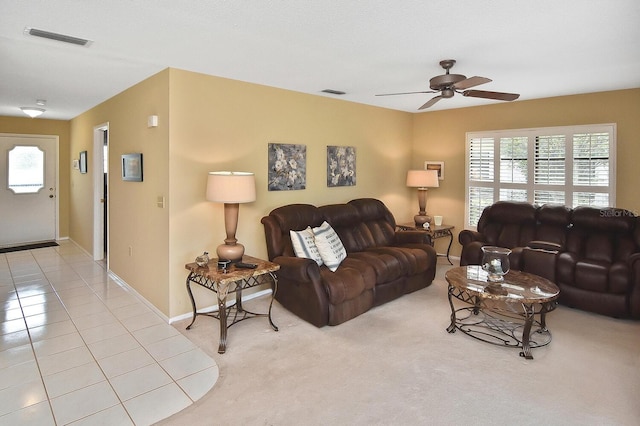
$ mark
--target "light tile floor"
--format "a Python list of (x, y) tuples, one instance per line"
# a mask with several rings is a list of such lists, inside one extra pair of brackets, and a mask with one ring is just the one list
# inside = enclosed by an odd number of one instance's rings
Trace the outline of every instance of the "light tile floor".
[(167, 417), (187, 407), (211, 389), (218, 378), (218, 368), (214, 360), (207, 355), (154, 312), (134, 294), (109, 277), (103, 263), (95, 262), (72, 242), (62, 241), (58, 247), (0, 254), (0, 424), (5, 425), (148, 425)]

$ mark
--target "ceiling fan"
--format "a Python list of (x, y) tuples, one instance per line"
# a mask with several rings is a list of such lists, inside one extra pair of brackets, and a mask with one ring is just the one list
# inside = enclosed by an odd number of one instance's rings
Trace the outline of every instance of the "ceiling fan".
[(430, 79), (430, 88), (433, 90), (424, 91), (384, 94), (380, 94), (375, 96), (385, 96), (426, 93), (436, 93), (440, 92), (440, 95), (433, 97), (418, 109), (421, 110), (432, 106), (441, 99), (447, 99), (453, 97), (456, 92), (468, 97), (473, 97), (509, 101), (517, 100), (520, 94), (477, 90), (465, 90), (473, 87), (493, 81), (488, 78), (476, 76), (467, 78), (466, 76), (458, 74), (450, 74), (449, 72), (456, 62), (452, 59), (440, 61), (440, 65), (447, 72), (443, 75), (436, 76)]

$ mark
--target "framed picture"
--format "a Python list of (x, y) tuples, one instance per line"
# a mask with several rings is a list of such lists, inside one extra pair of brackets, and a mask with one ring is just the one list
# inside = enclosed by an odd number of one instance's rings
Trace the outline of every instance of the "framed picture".
[(327, 146), (327, 187), (352, 186), (356, 186), (356, 148), (351, 146)]
[(122, 180), (126, 181), (143, 182), (143, 158), (141, 153), (135, 153), (133, 154), (126, 154), (122, 155)]
[(301, 190), (306, 189), (306, 145), (273, 143), (268, 143), (268, 191)]
[(438, 172), (438, 176), (439, 180), (444, 180), (444, 162), (442, 161), (425, 161), (424, 168), (426, 170), (435, 170)]
[(87, 173), (87, 151), (81, 151), (79, 155), (79, 169), (80, 173), (85, 174)]

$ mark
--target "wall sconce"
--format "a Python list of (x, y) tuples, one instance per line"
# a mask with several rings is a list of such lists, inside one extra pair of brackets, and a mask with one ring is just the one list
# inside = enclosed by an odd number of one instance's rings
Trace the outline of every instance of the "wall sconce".
[(429, 188), (439, 187), (438, 171), (434, 170), (409, 170), (407, 174), (406, 185), (409, 187), (414, 187), (418, 189), (419, 214), (414, 216), (414, 221), (417, 226), (422, 227), (425, 223), (429, 223), (432, 221), (432, 217), (426, 214), (426, 197), (428, 189)]
[(206, 193), (206, 199), (209, 201), (224, 203), (225, 228), (226, 234), (225, 243), (219, 246), (216, 251), (219, 260), (228, 260), (233, 262), (237, 262), (241, 261), (244, 254), (244, 246), (238, 243), (235, 235), (237, 228), (239, 208), (239, 203), (246, 203), (256, 201), (255, 178), (253, 173), (241, 172), (222, 171), (220, 172), (209, 172), (208, 177)]

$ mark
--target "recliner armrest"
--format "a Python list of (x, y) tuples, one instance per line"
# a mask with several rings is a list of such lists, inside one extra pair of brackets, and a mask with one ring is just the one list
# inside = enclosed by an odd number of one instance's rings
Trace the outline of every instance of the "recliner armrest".
[(432, 245), (431, 238), (428, 232), (416, 230), (408, 230), (404, 231), (395, 231), (395, 244), (418, 243), (423, 244), (427, 244)]
[(558, 252), (562, 250), (562, 246), (556, 243), (549, 242), (545, 241), (531, 241), (527, 244), (527, 248), (538, 250), (542, 250), (554, 252)]
[(460, 231), (458, 238), (459, 242), (463, 247), (471, 243), (476, 241), (481, 242), (485, 241), (483, 234), (476, 231), (470, 230), (464, 230)]
[(320, 282), (320, 276), (319, 267), (315, 261), (311, 259), (287, 256), (278, 256), (271, 261), (280, 265), (280, 269), (277, 273), (279, 277), (280, 277), (299, 282)]

